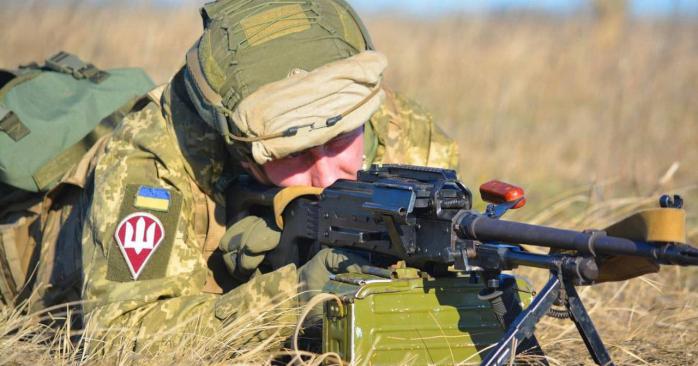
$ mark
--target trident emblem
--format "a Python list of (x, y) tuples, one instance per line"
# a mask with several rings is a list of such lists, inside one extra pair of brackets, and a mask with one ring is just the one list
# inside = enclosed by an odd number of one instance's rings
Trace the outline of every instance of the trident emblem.
[(118, 224), (115, 234), (115, 238), (132, 274), (133, 279), (137, 279), (148, 261), (153, 255), (157, 249), (165, 234), (163, 225), (157, 217), (147, 212), (138, 212), (127, 216)]
[(133, 225), (127, 220), (125, 230), (125, 241), (123, 244), (124, 248), (131, 248), (135, 250), (136, 254), (140, 254), (143, 249), (148, 249), (152, 250), (154, 248), (155, 240), (156, 223), (152, 222), (148, 227), (147, 232), (145, 229), (145, 220), (143, 217), (139, 217), (136, 223), (135, 236)]

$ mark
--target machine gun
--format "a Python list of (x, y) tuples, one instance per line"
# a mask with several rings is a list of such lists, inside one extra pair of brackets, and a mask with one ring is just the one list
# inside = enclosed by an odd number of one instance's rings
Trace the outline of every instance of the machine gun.
[[(523, 344), (540, 351), (534, 336), (535, 325), (545, 314), (572, 318), (593, 360), (599, 365), (612, 365), (612, 360), (578, 295), (575, 286), (593, 284), (603, 276), (603, 263), (610, 258), (641, 258), (651, 264), (698, 265), (698, 249), (678, 242), (652, 242), (612, 236), (600, 231), (573, 231), (509, 221), (498, 219), (508, 210), (525, 205), (524, 191), (520, 188), (497, 181), (487, 182), (480, 189), (483, 199), (491, 203), (484, 214), (472, 211), (472, 193), (459, 182), (455, 172), (451, 170), (395, 165), (383, 165), (359, 172), (357, 181), (341, 180), (326, 188), (317, 196), (291, 196), (275, 203), (278, 224), (283, 230), (279, 246), (268, 258), (268, 264), (273, 270), (291, 262), (301, 265), (323, 247), (341, 247), (364, 253), (372, 264), (363, 271), (380, 275), (382, 269), (399, 260), (436, 278), (452, 275), (456, 271), (470, 274), (470, 279), (484, 284), (479, 297), (490, 302), (505, 330), (503, 335), (482, 360), (482, 365), (505, 365)], [(510, 297), (512, 283), (500, 274), (519, 266), (530, 266), (550, 270), (550, 279), (525, 309)], [(236, 200), (238, 205), (270, 204), (277, 191), (261, 190), (248, 190), (245, 198)], [(682, 213), (680, 196), (661, 198), (661, 206), (669, 211)], [(526, 244), (552, 248), (550, 255), (536, 254), (525, 251), (518, 244)], [(555, 304), (565, 306), (565, 311), (550, 309)]]

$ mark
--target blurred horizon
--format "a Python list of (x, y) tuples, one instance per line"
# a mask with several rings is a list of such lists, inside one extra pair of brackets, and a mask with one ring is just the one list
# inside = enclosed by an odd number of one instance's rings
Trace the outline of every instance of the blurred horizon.
[[(371, 13), (379, 13), (392, 10), (399, 10), (410, 15), (447, 15), (452, 12), (471, 13), (491, 13), (511, 11), (537, 11), (556, 14), (569, 14), (591, 10), (591, 1), (585, 0), (472, 0), (465, 1), (461, 0), (440, 0), (436, 1), (418, 0), (350, 0), (349, 2), (360, 11)], [(630, 0), (630, 14), (638, 16), (670, 16), (678, 14), (682, 16), (698, 16), (698, 1), (684, 0), (663, 1), (659, 0)], [(169, 0), (173, 1), (183, 1), (181, 0)]]
[[(586, 0), (448, 0), (347, 0), (360, 13), (372, 14), (390, 12), (395, 12), (399, 14), (417, 16), (437, 16), (452, 15), (456, 13), (469, 14), (479, 14), (526, 11), (540, 12), (558, 15), (568, 15), (580, 12), (590, 12), (592, 1)], [(698, 1), (692, 0), (629, 0), (630, 15), (645, 17), (664, 17), (669, 16), (698, 17)], [(189, 3), (203, 4), (211, 0), (150, 0), (156, 3), (176, 5), (185, 5)], [(95, 2), (109, 2), (114, 0), (91, 0)], [(70, 0), (56, 0), (60, 1), (70, 2)]]
[[(346, 0), (362, 15), (385, 15), (383, 14), (423, 17), (432, 17), (456, 15), (480, 15), (506, 13), (528, 12), (541, 13), (552, 16), (571, 15), (582, 13), (592, 13), (594, 1), (586, 0), (434, 0)], [(628, 15), (635, 17), (665, 17), (698, 18), (698, 1), (692, 0), (626, 0), (628, 4)], [(82, 0), (40, 0), (39, 3), (53, 3), (58, 5), (91, 4), (103, 6), (112, 6), (118, 4), (122, 6), (130, 6), (148, 4), (154, 4), (158, 6), (190, 7), (199, 6), (212, 0)], [(0, 0), (4, 4), (16, 4), (27, 5), (38, 0)]]

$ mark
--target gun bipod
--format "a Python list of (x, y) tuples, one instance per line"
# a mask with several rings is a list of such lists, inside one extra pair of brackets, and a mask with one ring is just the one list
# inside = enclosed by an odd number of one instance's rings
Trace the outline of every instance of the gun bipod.
[(572, 281), (564, 278), (551, 271), (552, 275), (550, 279), (540, 292), (535, 296), (532, 302), (526, 310), (520, 311), (513, 321), (508, 325), (505, 334), (483, 360), (481, 366), (493, 366), (508, 365), (522, 344), (528, 340), (535, 340), (534, 331), (536, 325), (560, 296), (561, 290), (566, 293), (567, 300), (565, 304), (572, 320), (575, 324), (592, 358), (598, 365), (609, 366), (614, 365), (609, 354), (579, 296)]

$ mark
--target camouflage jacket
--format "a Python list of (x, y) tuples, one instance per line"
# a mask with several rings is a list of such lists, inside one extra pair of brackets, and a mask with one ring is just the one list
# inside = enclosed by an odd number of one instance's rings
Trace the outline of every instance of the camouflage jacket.
[[(119, 330), (119, 337), (135, 340), (134, 349), (141, 349), (157, 335), (169, 338), (196, 329), (198, 334), (205, 335), (254, 311), (247, 310), (275, 306), (291, 306), (288, 298), (295, 296), (298, 280), (294, 265), (255, 278), (233, 289), (216, 250), (218, 242), (225, 231), (224, 197), (217, 189), (228, 156), (220, 137), (201, 121), (188, 100), (180, 77), (176, 76), (164, 90), (161, 99), (154, 98), (140, 110), (127, 116), (109, 139), (101, 143), (88, 171), (83, 194), (76, 208), (81, 212), (70, 216), (58, 237), (59, 247), (69, 242), (82, 242), (81, 260), (83, 285), (81, 290), (88, 326), (104, 330)], [(367, 162), (416, 164), (456, 168), (457, 153), (455, 144), (442, 133), (423, 110), (404, 98), (389, 91), (387, 101), (367, 125)], [(294, 311), (276, 311), (267, 320), (281, 320), (287, 324), (294, 324)], [(127, 237), (146, 237), (145, 242), (132, 242)], [(258, 332), (249, 336), (263, 338), (266, 334)]]

